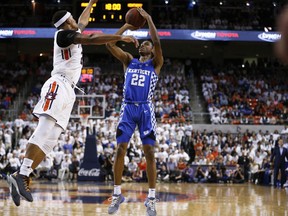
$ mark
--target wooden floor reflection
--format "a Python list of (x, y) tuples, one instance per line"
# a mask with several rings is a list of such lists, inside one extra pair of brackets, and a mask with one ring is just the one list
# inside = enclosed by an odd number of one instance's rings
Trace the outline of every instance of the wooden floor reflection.
[[(239, 185), (233, 184), (189, 184), (183, 183), (171, 184), (158, 183), (157, 188), (157, 193), (159, 200), (157, 207), (158, 216), (245, 216), (288, 216), (288, 208), (287, 189), (275, 189), (271, 187), (260, 186), (251, 184), (243, 184)], [(65, 215), (80, 216), (93, 216), (108, 215), (107, 210), (109, 203), (108, 199), (111, 193), (112, 185), (100, 183), (88, 182), (75, 183), (61, 182), (52, 183), (35, 181), (32, 188), (34, 202), (30, 203), (22, 200), (19, 207), (14, 206), (13, 202), (10, 196), (6, 182), (2, 180), (0, 182), (0, 215), (7, 216), (40, 216), (44, 215), (61, 216)], [(120, 210), (117, 215), (129, 216), (130, 215), (136, 216), (145, 215), (145, 208), (143, 203), (147, 195), (147, 185), (142, 183), (125, 183), (123, 186), (123, 194), (126, 198), (126, 202), (122, 204)]]

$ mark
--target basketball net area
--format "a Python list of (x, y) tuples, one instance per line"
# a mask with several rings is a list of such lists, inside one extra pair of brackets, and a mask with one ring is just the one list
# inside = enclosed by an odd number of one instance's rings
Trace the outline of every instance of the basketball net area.
[(105, 118), (105, 116), (106, 100), (105, 95), (76, 95), (76, 100), (73, 107), (71, 114), (71, 119), (78, 120), (79, 120), (82, 126), (88, 127), (92, 130), (94, 124), (96, 119), (101, 119)]

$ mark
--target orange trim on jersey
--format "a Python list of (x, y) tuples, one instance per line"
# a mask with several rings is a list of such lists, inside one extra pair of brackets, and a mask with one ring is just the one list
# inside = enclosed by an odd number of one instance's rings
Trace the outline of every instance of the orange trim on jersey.
[(64, 56), (65, 60), (68, 60), (70, 57), (69, 53), (69, 49), (65, 49), (64, 52)]
[[(49, 108), (50, 104), (50, 103), (53, 101), (46, 98), (45, 104), (43, 108), (44, 112), (45, 111)], [(47, 93), (53, 93), (54, 95), (57, 84), (55, 80), (52, 84), (51, 90)]]

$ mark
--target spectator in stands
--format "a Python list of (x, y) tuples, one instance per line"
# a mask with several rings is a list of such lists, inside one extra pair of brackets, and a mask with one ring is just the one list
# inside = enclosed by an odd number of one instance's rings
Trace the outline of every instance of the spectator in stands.
[(189, 155), (183, 150), (185, 149), (180, 149), (180, 151), (178, 153), (178, 157), (181, 158), (182, 158), (182, 160), (186, 162), (187, 164), (189, 160), (190, 162), (190, 158)]
[(9, 127), (5, 129), (4, 132), (4, 139), (5, 149), (8, 150), (12, 148), (12, 134), (14, 133), (14, 129), (13, 131), (12, 128)]
[(273, 170), (272, 172), (271, 167), (270, 161), (266, 158), (264, 158), (259, 171), (258, 178), (258, 184), (262, 185), (266, 185), (268, 186), (270, 185), (270, 181), (272, 174)]
[(67, 154), (64, 159), (61, 163), (61, 164), (58, 174), (58, 179), (62, 180), (67, 179), (69, 179), (69, 174), (70, 176), (69, 170), (69, 166), (71, 163), (70, 157)]
[(132, 158), (130, 162), (128, 164), (128, 173), (127, 175), (130, 179), (131, 180), (133, 179), (133, 175), (134, 177), (137, 171), (138, 167), (138, 166), (134, 159)]
[(256, 183), (254, 184), (258, 184), (259, 179), (259, 175), (260, 165), (257, 163), (253, 161), (251, 164), (250, 173), (251, 176), (250, 177), (251, 182)]
[(139, 157), (139, 154), (137, 153), (137, 149), (135, 145), (133, 145), (135, 144), (131, 142), (128, 147), (127, 151), (127, 155), (128, 155), (130, 161), (135, 157)]
[(72, 158), (72, 160), (70, 164), (69, 165), (69, 173), (72, 175), (71, 180), (74, 181), (72, 180), (77, 180), (78, 172), (80, 168), (80, 163), (76, 155), (73, 155)]
[(194, 170), (192, 166), (193, 165), (190, 165), (186, 167), (182, 172), (182, 178), (184, 182), (186, 182), (190, 183), (194, 181), (194, 174), (195, 176)]
[(175, 170), (175, 171), (169, 175), (169, 178), (171, 182), (173, 182), (177, 183), (182, 182), (182, 172), (177, 166)]
[(164, 179), (168, 174), (167, 165), (163, 158), (160, 157), (159, 159), (160, 160), (156, 162), (156, 166), (157, 178), (159, 181), (163, 181)]
[(145, 181), (147, 180), (146, 169), (147, 166), (146, 159), (143, 155), (141, 159), (142, 160), (138, 163), (138, 167), (141, 178), (140, 177), (139, 181), (143, 182), (141, 181)]
[(221, 124), (221, 119), (218, 113), (215, 113), (211, 118), (211, 123), (214, 124)]
[(183, 136), (182, 136), (180, 145), (183, 150), (187, 153), (188, 153), (189, 160), (188, 163), (192, 163), (194, 161), (195, 157), (195, 152), (193, 140), (191, 136), (190, 134), (190, 136), (186, 134)]
[[(160, 149), (160, 152), (157, 152), (155, 156), (158, 160), (159, 161), (167, 161), (168, 155), (167, 151), (165, 151), (163, 147)], [(156, 166), (157, 168), (157, 163)]]
[(6, 156), (6, 155), (1, 156), (0, 154), (0, 178), (1, 178), (5, 179), (8, 172), (9, 174), (10, 172), (10, 165), (8, 160)]
[(202, 166), (197, 166), (197, 169), (196, 169), (194, 181), (197, 183), (202, 183), (207, 182), (205, 171), (203, 170)]
[(9, 166), (10, 168), (9, 173), (14, 173), (21, 165), (19, 158), (17, 157), (15, 152), (14, 151), (12, 155), (9, 159)]
[(209, 183), (218, 183), (219, 179), (219, 175), (215, 166), (212, 166), (208, 168), (208, 172), (207, 181)]
[(48, 171), (52, 168), (53, 164), (50, 158), (50, 157), (45, 156), (41, 162), (40, 162), (39, 166), (35, 169), (36, 173), (34, 174), (36, 174), (36, 178), (40, 178), (45, 177)]
[(227, 183), (231, 182), (231, 170), (226, 168), (226, 166), (224, 165), (222, 165), (219, 170), (219, 178), (218, 176), (219, 182), (222, 182)]
[(177, 163), (175, 158), (171, 157), (168, 159), (167, 166), (167, 170), (169, 175), (172, 175), (175, 171), (177, 168)]
[(243, 172), (240, 166), (239, 166), (237, 163), (236, 168), (233, 172), (231, 178), (232, 176), (232, 182), (235, 183), (244, 183), (245, 181), (244, 177)]
[(109, 154), (108, 154), (104, 156), (104, 163), (102, 167), (104, 172), (105, 180), (108, 181), (112, 181), (113, 179), (113, 159), (112, 161), (113, 155)]
[(73, 151), (73, 143), (71, 142), (74, 142), (70, 139), (70, 135), (66, 137), (65, 142), (63, 146), (64, 151), (67, 150), (70, 152), (71, 155)]

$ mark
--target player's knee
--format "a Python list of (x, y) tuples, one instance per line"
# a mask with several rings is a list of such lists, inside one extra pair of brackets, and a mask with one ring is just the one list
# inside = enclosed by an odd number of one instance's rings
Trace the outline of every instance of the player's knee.
[(145, 145), (144, 148), (144, 152), (146, 160), (153, 160), (155, 159), (154, 146), (149, 145)]
[(126, 153), (127, 147), (123, 146), (125, 145), (119, 144), (117, 148), (117, 157), (124, 157)]
[(62, 133), (62, 128), (58, 126), (56, 126), (50, 130), (36, 130), (30, 138), (28, 142), (38, 146), (46, 155), (50, 153), (56, 145), (57, 144), (58, 136), (59, 138), (61, 131)]
[(46, 155), (50, 153), (53, 149), (57, 143), (57, 139), (53, 140), (47, 139), (49, 138), (43, 139), (37, 139), (37, 138), (32, 136), (29, 140), (29, 143), (31, 143), (39, 147)]

